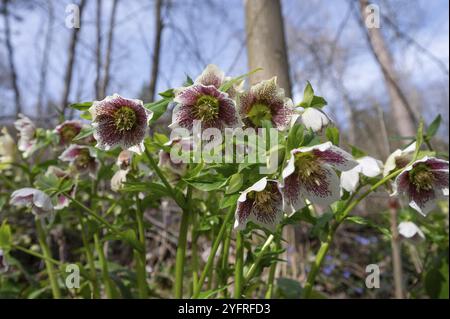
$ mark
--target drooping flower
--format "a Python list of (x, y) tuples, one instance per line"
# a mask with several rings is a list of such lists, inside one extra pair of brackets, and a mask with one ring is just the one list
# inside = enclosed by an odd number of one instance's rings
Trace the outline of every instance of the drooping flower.
[(320, 109), (312, 107), (308, 107), (300, 114), (301, 121), (307, 129), (311, 129), (314, 132), (318, 132), (329, 125), (332, 122), (328, 115)]
[(248, 221), (252, 221), (257, 224), (271, 231), (274, 231), (277, 224), (279, 223), (283, 216), (283, 201), (282, 194), (280, 190), (278, 182), (270, 180), (269, 181), (266, 176), (241, 193), (239, 197), (235, 214), (235, 220), (234, 229), (244, 229)]
[(404, 169), (395, 179), (393, 196), (398, 195), (407, 199), (409, 206), (424, 216), (426, 216), (435, 206), (437, 201), (448, 198), (449, 192), (449, 165), (448, 161), (426, 156), (416, 161)]
[(27, 117), (22, 114), (19, 114), (19, 119), (15, 121), (14, 125), (18, 131), (19, 135), (18, 147), (19, 151), (23, 152), (24, 159), (28, 157), (36, 150), (37, 143), (36, 134), (36, 128), (34, 123)]
[[(195, 79), (194, 84), (200, 84), (205, 86), (209, 86), (211, 85), (218, 89), (225, 83), (233, 79), (233, 78), (225, 76), (224, 72), (217, 66), (213, 64), (209, 64), (201, 74)], [(230, 98), (235, 98), (239, 93), (243, 92), (243, 86), (244, 80), (238, 81), (231, 86), (227, 91)]]
[(330, 142), (321, 144), (310, 147), (303, 147), (292, 150), (290, 158), (287, 165), (282, 172), (283, 184), (283, 190), (285, 201), (285, 211), (292, 214), (305, 206), (305, 200), (309, 200), (312, 204), (329, 205), (340, 199), (340, 182), (335, 170), (343, 171), (347, 171), (357, 166), (358, 162), (355, 161), (350, 154), (335, 146)]
[(119, 155), (116, 164), (119, 168), (119, 169), (112, 177), (110, 185), (112, 190), (116, 192), (120, 190), (122, 187), (124, 182), (126, 182), (127, 174), (129, 173), (131, 166), (132, 154), (131, 152), (127, 150), (123, 150)]
[(1, 130), (2, 134), (0, 137), (0, 171), (4, 170), (5, 169), (9, 169), (14, 161), (16, 150), (15, 146), (16, 144), (14, 140), (10, 135), (6, 127), (5, 127)]
[(410, 221), (403, 221), (405, 222), (401, 222), (398, 226), (398, 233), (406, 239), (414, 243), (417, 243), (422, 241), (426, 239), (424, 234), (418, 226), (414, 223)]
[(389, 155), (384, 165), (383, 175), (384, 177), (388, 175), (395, 170), (403, 168), (409, 164), (416, 149), (416, 143), (414, 142), (403, 150), (399, 149), (395, 150), (392, 154)]
[(109, 96), (101, 101), (95, 101), (89, 110), (92, 116), (94, 131), (94, 137), (97, 142), (97, 147), (104, 150), (108, 150), (117, 146), (121, 147), (140, 154), (144, 149), (143, 141), (148, 127), (148, 124), (153, 115), (153, 113), (145, 108), (141, 100), (124, 98), (116, 94)]
[(243, 123), (247, 126), (257, 128), (261, 127), (264, 120), (270, 121), (274, 127), (279, 130), (283, 130), (287, 128), (291, 122), (294, 111), (293, 101), (285, 96), (284, 90), (278, 87), (276, 81), (276, 77), (269, 80), (263, 81), (251, 87), (249, 91), (243, 93), (238, 96), (238, 107)]
[(179, 176), (181, 176), (185, 174), (188, 166), (187, 163), (184, 163), (181, 156), (178, 158), (172, 158), (171, 154), (171, 150), (189, 153), (192, 149), (192, 140), (185, 138), (176, 138), (166, 143), (165, 146), (169, 146), (173, 148), (169, 151), (161, 150), (159, 153), (159, 167), (166, 168), (173, 173)]
[(55, 128), (55, 132), (56, 132), (59, 138), (60, 143), (66, 145), (71, 144), (74, 138), (81, 132), (83, 125), (81, 121), (75, 120), (69, 120), (71, 121), (66, 121), (62, 123)]
[(38, 218), (46, 216), (53, 211), (53, 206), (50, 197), (45, 193), (39, 190), (32, 188), (23, 188), (13, 192), (10, 201), (11, 205), (18, 206), (27, 206), (31, 207), (32, 213)]
[(95, 178), (98, 166), (98, 162), (95, 151), (90, 147), (88, 146), (72, 144), (59, 156), (60, 161), (69, 162), (72, 166), (75, 171), (81, 174), (88, 173), (91, 177)]
[(356, 159), (358, 165), (352, 169), (341, 173), (341, 187), (352, 194), (357, 188), (359, 184), (360, 180), (360, 174), (372, 178), (377, 176), (381, 174), (383, 166), (382, 162), (372, 157), (366, 156)]
[[(52, 165), (53, 166), (49, 166), (45, 174), (47, 176), (55, 176), (60, 179), (63, 180), (67, 180), (71, 178), (72, 178), (69, 172), (67, 172), (57, 167)], [(70, 199), (63, 194), (59, 194), (56, 199), (57, 203), (53, 206), (55, 210), (60, 210), (66, 207), (68, 207), (70, 203)], [(76, 182), (74, 183), (68, 192), (69, 197), (75, 197), (77, 186)]]
[(0, 273), (2, 273), (7, 272), (7, 271), (9, 267), (8, 262), (7, 264), (6, 259), (4, 253), (2, 249), (0, 249)]
[(205, 70), (195, 81), (193, 85), (175, 91), (175, 96), (174, 101), (176, 105), (173, 111), (172, 122), (169, 127), (172, 128), (180, 127), (188, 129), (192, 129), (195, 121), (201, 121), (202, 128), (216, 128), (222, 130), (226, 128), (233, 128), (239, 126), (239, 120), (234, 101), (230, 97), (228, 94), (219, 90), (220, 85), (223, 83), (224, 77), (223, 72), (219, 70), (216, 66), (209, 65)]

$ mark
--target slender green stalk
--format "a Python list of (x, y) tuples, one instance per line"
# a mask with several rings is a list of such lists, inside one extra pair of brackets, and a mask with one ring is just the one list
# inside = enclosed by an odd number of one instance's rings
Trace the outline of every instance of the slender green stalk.
[(260, 252), (257, 257), (255, 261), (251, 266), (247, 272), (244, 277), (245, 281), (248, 281), (253, 278), (261, 260), (266, 251), (268, 250), (275, 237), (271, 234), (266, 240), (263, 245)]
[(226, 230), (227, 226), (234, 215), (235, 208), (233, 205), (229, 210), (222, 224), (218, 234), (215, 239), (211, 248), (211, 251), (209, 255), (204, 269), (203, 270), (195, 290), (193, 294), (192, 298), (198, 298), (200, 291), (209, 272), (214, 262), (214, 259), (221, 242)]
[(244, 278), (243, 274), (244, 252), (244, 244), (243, 235), (239, 230), (236, 235), (236, 253), (235, 272), (234, 295), (234, 299), (238, 299), (242, 298), (242, 293)]
[(178, 243), (176, 254), (176, 258), (175, 281), (175, 298), (179, 299), (183, 297), (183, 286), (184, 268), (186, 251), (187, 243), (187, 239), (189, 220), (189, 213), (183, 209), (180, 225)]
[(97, 273), (94, 260), (94, 256), (91, 249), (91, 245), (86, 235), (87, 226), (86, 225), (81, 214), (79, 214), (79, 218), (81, 227), (81, 236), (83, 244), (86, 254), (87, 261), (89, 266), (90, 274), (90, 278), (92, 289), (93, 294), (93, 298), (96, 299), (100, 297), (100, 295), (97, 278)]
[[(220, 283), (221, 287), (225, 287), (227, 283), (228, 279), (228, 263), (230, 247), (233, 228), (230, 224), (229, 228), (228, 232), (227, 232), (223, 243), (222, 254), (220, 262), (220, 266), (221, 272), (222, 275), (220, 279)], [(224, 289), (222, 292), (224, 298), (228, 298), (228, 289)]]
[(94, 235), (94, 241), (96, 250), (98, 255), (99, 261), (101, 267), (102, 275), (103, 282), (105, 286), (105, 290), (106, 296), (108, 299), (112, 299), (114, 297), (110, 279), (109, 276), (109, 272), (107, 263), (103, 250), (102, 246), (97, 233), (95, 234)]
[(46, 239), (46, 235), (44, 230), (42, 226), (42, 221), (36, 218), (36, 228), (39, 242), (45, 259), (44, 259), (52, 291), (53, 298), (57, 299), (61, 299), (61, 293), (57, 278), (55, 273), (54, 266), (50, 259), (52, 259), (51, 252), (47, 244)]
[[(267, 282), (267, 288), (265, 296), (266, 299), (272, 299), (273, 295), (274, 286), (274, 282), (276, 270), (277, 262), (273, 262), (275, 263), (272, 263), (269, 270), (269, 274)], [(280, 247), (280, 242), (281, 241), (277, 240), (274, 246), (277, 251)]]
[(137, 285), (139, 293), (139, 298), (143, 299), (147, 299), (148, 297), (147, 277), (146, 270), (146, 243), (145, 239), (144, 218), (143, 212), (140, 199), (136, 195), (136, 206), (137, 204), (136, 216), (138, 237), (141, 245), (142, 250), (140, 252), (135, 250), (136, 264), (137, 281)]
[(197, 226), (197, 219), (195, 214), (193, 214), (192, 217), (192, 223), (193, 227), (192, 234), (192, 247), (191, 251), (192, 267), (192, 292), (196, 291), (197, 290), (198, 278), (199, 265), (198, 246), (197, 240), (198, 238), (198, 234), (196, 230)]
[(63, 264), (59, 261), (49, 257), (43, 255), (33, 251), (21, 246), (17, 245), (13, 245), (12, 248), (15, 249), (19, 250), (25, 253), (35, 257), (44, 260), (42, 261), (47, 261), (59, 267)]

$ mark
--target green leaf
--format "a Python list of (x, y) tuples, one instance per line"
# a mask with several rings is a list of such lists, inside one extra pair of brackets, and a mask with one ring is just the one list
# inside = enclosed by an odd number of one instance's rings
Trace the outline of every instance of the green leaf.
[(350, 216), (345, 219), (346, 220), (356, 224), (361, 225), (367, 226), (373, 228), (377, 230), (389, 238), (393, 237), (392, 236), (390, 231), (388, 228), (380, 226), (376, 224), (369, 220), (359, 216)]
[(313, 100), (314, 96), (314, 91), (309, 81), (308, 81), (306, 86), (304, 90), (303, 99), (303, 101), (299, 104), (300, 106), (305, 108), (310, 106)]
[(418, 157), (420, 149), (423, 143), (423, 132), (424, 124), (423, 119), (421, 119), (419, 125), (416, 136), (416, 150), (413, 158), (414, 158), (415, 161)]
[(333, 143), (334, 145), (339, 146), (339, 142), (340, 136), (338, 128), (330, 126), (326, 128), (326, 135), (327, 139)]
[(300, 298), (301, 295), (303, 290), (301, 284), (297, 281), (293, 279), (281, 277), (277, 279), (276, 283), (278, 290), (282, 297), (289, 299), (296, 299)]
[(195, 182), (187, 181), (188, 184), (199, 190), (204, 191), (206, 192), (220, 189), (225, 185), (226, 181), (206, 182)]
[(314, 96), (311, 102), (310, 108), (311, 107), (317, 108), (321, 108), (327, 105), (327, 101), (322, 97), (318, 96)]
[(243, 179), (242, 174), (238, 173), (236, 173), (231, 176), (229, 180), (228, 186), (226, 190), (226, 194), (231, 194), (236, 192), (240, 190), (243, 184)]
[(236, 204), (239, 196), (241, 195), (239, 194), (235, 194), (228, 196), (224, 196), (219, 205), (219, 209), (224, 209)]
[(225, 285), (227, 286), (222, 287), (212, 290), (204, 291), (199, 294), (198, 298), (201, 299), (207, 299), (214, 296), (220, 292), (228, 288), (229, 285)]
[(351, 153), (354, 158), (359, 158), (363, 157), (367, 155), (367, 153), (366, 153), (362, 150), (353, 145), (349, 145), (351, 146)]
[(302, 144), (304, 136), (304, 126), (299, 124), (295, 124), (291, 129), (288, 136), (287, 141), (287, 150), (289, 153), (292, 149), (297, 148)]
[(174, 90), (172, 89), (170, 89), (163, 92), (160, 92), (159, 95), (164, 98), (173, 98), (174, 96)]
[(89, 127), (83, 127), (78, 135), (74, 137), (73, 141), (78, 141), (88, 137), (92, 135), (94, 131), (94, 128), (91, 126), (87, 126)]
[(227, 92), (233, 85), (238, 83), (240, 82), (247, 77), (257, 72), (262, 70), (262, 68), (257, 68), (257, 69), (250, 71), (250, 72), (240, 76), (234, 78), (222, 84), (220, 88), (219, 89), (220, 91)]
[(441, 115), (439, 114), (432, 122), (428, 128), (426, 133), (426, 137), (429, 139), (436, 135), (440, 126), (442, 119)]
[(153, 116), (151, 120), (151, 124), (157, 121), (166, 111), (169, 104), (172, 100), (171, 98), (164, 98), (160, 100), (152, 103), (150, 103), (144, 104), (144, 107), (149, 110), (153, 112)]
[(8, 253), (11, 248), (12, 244), (12, 235), (10, 226), (7, 222), (5, 219), (0, 227), (0, 248), (6, 253), (4, 254)]
[(80, 103), (75, 103), (70, 105), (70, 107), (80, 111), (86, 111), (92, 106), (93, 102), (84, 102)]

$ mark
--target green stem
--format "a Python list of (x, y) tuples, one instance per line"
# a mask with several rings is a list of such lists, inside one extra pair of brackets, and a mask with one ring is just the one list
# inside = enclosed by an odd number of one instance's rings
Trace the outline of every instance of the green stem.
[(195, 290), (192, 298), (198, 298), (200, 291), (209, 272), (214, 263), (214, 259), (221, 242), (227, 228), (227, 226), (234, 214), (235, 207), (233, 205), (229, 210), (222, 224), (218, 234), (215, 239), (211, 248), (211, 251), (208, 257), (204, 270), (203, 270)]
[(96, 299), (100, 297), (100, 294), (97, 279), (97, 273), (95, 265), (94, 258), (91, 248), (91, 245), (86, 235), (87, 226), (86, 225), (81, 214), (79, 214), (79, 218), (81, 227), (81, 236), (83, 244), (86, 254), (87, 261), (89, 266), (90, 274), (90, 278), (92, 289), (93, 294), (93, 298)]
[(257, 257), (255, 261), (251, 266), (245, 275), (245, 281), (248, 281), (253, 278), (261, 260), (266, 251), (268, 250), (275, 237), (271, 234), (266, 240), (262, 247), (260, 252)]
[(189, 220), (189, 213), (183, 209), (180, 225), (178, 243), (176, 254), (176, 260), (175, 283), (175, 298), (179, 299), (183, 297), (183, 286), (184, 268), (186, 251), (187, 243), (187, 239)]
[(192, 223), (193, 227), (192, 234), (192, 253), (191, 251), (192, 257), (192, 292), (196, 291), (197, 290), (198, 280), (199, 262), (198, 249), (198, 245), (197, 241), (198, 237), (198, 234), (196, 230), (197, 226), (197, 220), (196, 215), (192, 215)]
[[(224, 240), (221, 259), (220, 261), (221, 263), (220, 267), (222, 275), (221, 280), (221, 286), (224, 287), (226, 286), (228, 279), (228, 263), (231, 240), (233, 228), (230, 224), (229, 230), (226, 235)], [(223, 292), (223, 296), (224, 298), (228, 298), (228, 289), (224, 289)]]
[[(277, 262), (273, 262), (270, 267), (268, 279), (267, 284), (267, 290), (265, 296), (266, 299), (272, 299), (273, 296), (274, 284), (276, 270)], [(279, 238), (274, 245), (276, 250), (278, 250), (280, 247), (280, 243)]]
[(114, 297), (110, 279), (109, 276), (109, 272), (107, 263), (103, 250), (102, 246), (97, 233), (95, 234), (94, 235), (94, 239), (95, 247), (97, 252), (102, 273), (102, 277), (105, 287), (106, 298), (111, 299)]
[(136, 206), (137, 204), (136, 216), (138, 232), (138, 238), (142, 248), (140, 252), (135, 250), (136, 263), (137, 283), (139, 294), (140, 299), (148, 299), (148, 293), (146, 267), (146, 243), (145, 239), (144, 218), (143, 210), (142, 209), (140, 200), (136, 195)]
[(15, 245), (13, 245), (12, 248), (15, 249), (19, 250), (25, 253), (35, 257), (51, 263), (55, 265), (59, 267), (63, 264), (59, 261), (48, 257), (33, 251), (21, 246)]
[(235, 272), (234, 295), (234, 299), (238, 299), (242, 298), (242, 291), (244, 279), (243, 273), (244, 253), (244, 245), (243, 234), (239, 230), (236, 235), (236, 253)]
[(44, 230), (42, 226), (42, 221), (36, 218), (36, 227), (38, 238), (44, 257), (46, 268), (48, 275), (52, 291), (53, 298), (57, 299), (61, 299), (61, 293), (57, 278), (54, 269), (54, 265), (48, 260), (52, 259), (51, 252), (47, 244), (46, 239), (46, 235)]

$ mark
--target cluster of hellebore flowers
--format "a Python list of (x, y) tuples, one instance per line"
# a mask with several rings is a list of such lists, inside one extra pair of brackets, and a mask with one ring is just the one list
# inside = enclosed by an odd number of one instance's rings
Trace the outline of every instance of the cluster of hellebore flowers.
[[(249, 221), (273, 231), (286, 214), (290, 215), (310, 204), (328, 206), (339, 200), (344, 192), (354, 193), (360, 185), (362, 176), (368, 177), (387, 176), (395, 170), (404, 169), (394, 180), (393, 193), (407, 199), (411, 207), (423, 215), (428, 214), (438, 200), (448, 197), (448, 161), (430, 157), (417, 158), (414, 163), (415, 143), (404, 150), (396, 150), (385, 163), (368, 156), (357, 158), (330, 142), (299, 147), (291, 149), (279, 175), (264, 176), (241, 193), (236, 203), (235, 228), (243, 229)], [(297, 107), (285, 94), (283, 89), (278, 87), (275, 78), (263, 81), (245, 90), (243, 81), (229, 79), (216, 65), (209, 65), (190, 85), (173, 90), (173, 107), (171, 129), (179, 127), (192, 130), (195, 121), (201, 121), (203, 129), (214, 128), (221, 130), (228, 128), (246, 127), (261, 128), (266, 121), (281, 132), (287, 132), (296, 122), (312, 133), (319, 133), (333, 121), (320, 109), (325, 103), (313, 104), (321, 99), (312, 94)], [(111, 188), (115, 191), (119, 190), (129, 171), (132, 153), (141, 154), (144, 150), (144, 142), (153, 113), (145, 107), (142, 101), (114, 95), (93, 103), (89, 110), (92, 119), (93, 137), (96, 142), (96, 148), (106, 151), (116, 147), (124, 149), (117, 161), (118, 170), (111, 181)], [(51, 173), (63, 178), (68, 178), (74, 174), (86, 174), (95, 179), (98, 164), (95, 151), (89, 141), (73, 143), (73, 139), (82, 131), (84, 125), (78, 121), (66, 121), (55, 129), (61, 145), (66, 147), (58, 159), (70, 163), (69, 171), (52, 169)], [(48, 195), (38, 190), (27, 188), (14, 192), (11, 199), (12, 204), (29, 204), (37, 217), (49, 210), (68, 206), (68, 199), (62, 196), (58, 199), (58, 205), (54, 207)], [(31, 155), (36, 147), (36, 128), (28, 118), (23, 116), (15, 123), (19, 133), (19, 149), (25, 158)], [(189, 165), (172, 162), (169, 152), (162, 150), (159, 155), (161, 167), (169, 169), (174, 174), (180, 176), (186, 173)], [(181, 145), (190, 149), (190, 140), (172, 139), (165, 146)], [(76, 191), (75, 185), (70, 193), (74, 196)]]

